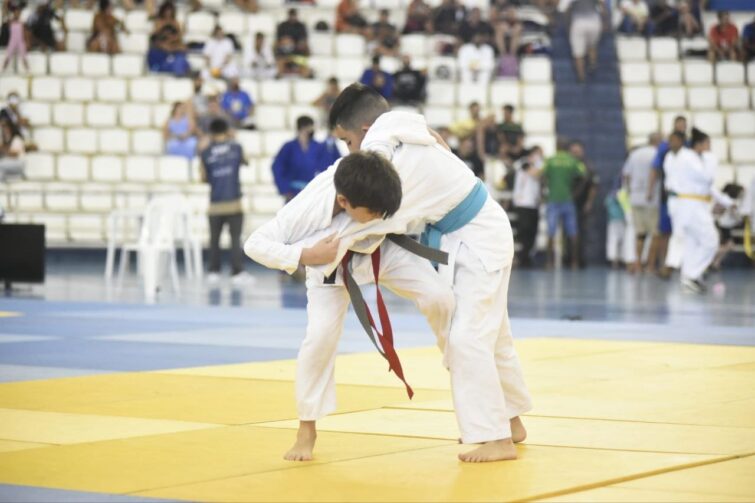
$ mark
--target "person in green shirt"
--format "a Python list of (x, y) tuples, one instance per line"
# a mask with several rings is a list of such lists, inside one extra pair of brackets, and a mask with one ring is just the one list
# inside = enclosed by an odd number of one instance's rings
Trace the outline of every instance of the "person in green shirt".
[(578, 236), (577, 213), (572, 192), (575, 182), (585, 174), (585, 166), (568, 152), (569, 141), (560, 137), (557, 142), (557, 154), (547, 159), (541, 173), (542, 178), (547, 191), (546, 203), (546, 213), (548, 232), (547, 255), (547, 266), (552, 268), (554, 257), (554, 239), (560, 222), (569, 241), (572, 270), (578, 268)]

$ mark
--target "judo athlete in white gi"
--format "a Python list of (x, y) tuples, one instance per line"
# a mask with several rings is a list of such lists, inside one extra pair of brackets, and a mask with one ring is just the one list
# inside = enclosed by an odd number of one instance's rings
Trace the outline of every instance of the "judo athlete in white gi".
[[(346, 157), (318, 176), (271, 220), (253, 233), (243, 246), (247, 255), (263, 265), (293, 274), (300, 264), (307, 266), (307, 311), (308, 321), (305, 338), (298, 353), (296, 379), (296, 395), (300, 426), (296, 442), (284, 457), (293, 461), (311, 460), (316, 437), (315, 421), (336, 410), (336, 388), (334, 376), (335, 357), (350, 299), (344, 284), (343, 270), (339, 267), (332, 281), (320, 270), (313, 267), (334, 262), (343, 243), (350, 242), (349, 248), (358, 252), (372, 253), (378, 246), (380, 250), (379, 282), (395, 293), (413, 301), (426, 318), (439, 341), (447, 339), (455, 302), (451, 287), (443, 282), (429, 261), (411, 253), (378, 235), (370, 236), (368, 231), (359, 233), (358, 229), (369, 229), (369, 223), (393, 214), (398, 208), (401, 197), (401, 181), (388, 160), (378, 154), (358, 153)], [(374, 279), (370, 255), (355, 255), (351, 262), (352, 276), (358, 284), (373, 283)], [(365, 238), (358, 243), (349, 239), (349, 231)]]
[(703, 293), (706, 289), (703, 279), (703, 274), (715, 258), (718, 247), (719, 238), (712, 214), (711, 201), (715, 200), (724, 207), (729, 207), (734, 203), (731, 199), (713, 189), (717, 159), (710, 149), (710, 141), (708, 136), (693, 128), (691, 148), (684, 147), (684, 134), (674, 132), (669, 139), (670, 150), (664, 161), (665, 186), (669, 194), (669, 210), (674, 231), (679, 233), (683, 241), (681, 257), (681, 283), (686, 290), (696, 293)]
[[(411, 233), (420, 218), (429, 228), (429, 245), (440, 243), (440, 248), (450, 255), (449, 265), (439, 267), (439, 273), (453, 286), (456, 306), (449, 337), (444, 349), (445, 361), (451, 375), (451, 386), (462, 442), (482, 445), (459, 456), (463, 461), (478, 462), (517, 458), (513, 443), (525, 439), (526, 433), (519, 416), (531, 409), (531, 403), (512, 338), (507, 309), (508, 287), (514, 250), (512, 229), (505, 212), (488, 194), (466, 165), (436, 141), (436, 136), (429, 134), (423, 116), (402, 112), (388, 112), (388, 103), (364, 86), (352, 85), (345, 89), (331, 109), (330, 125), (352, 151), (359, 149), (381, 152), (390, 158), (402, 179), (404, 200), (398, 212), (385, 222), (393, 233)], [(466, 205), (476, 206), (476, 210), (464, 211)], [(448, 226), (448, 219), (457, 219), (456, 223)]]

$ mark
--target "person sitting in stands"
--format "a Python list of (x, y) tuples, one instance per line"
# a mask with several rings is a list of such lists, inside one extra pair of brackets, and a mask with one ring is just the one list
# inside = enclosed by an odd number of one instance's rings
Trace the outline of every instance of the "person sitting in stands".
[(129, 34), (123, 22), (116, 18), (112, 12), (112, 5), (109, 0), (100, 0), (99, 5), (99, 11), (94, 17), (93, 21), (92, 34), (87, 45), (89, 51), (110, 54), (110, 55), (117, 54), (121, 52), (116, 33), (117, 29)]
[(739, 35), (737, 27), (730, 20), (730, 14), (726, 11), (720, 11), (718, 14), (719, 23), (711, 28), (709, 34), (709, 61), (714, 62), (721, 60), (730, 60), (735, 61), (739, 60), (738, 51)]
[(177, 102), (173, 104), (171, 116), (164, 126), (163, 132), (165, 143), (165, 150), (166, 154), (171, 155), (181, 156), (191, 160), (195, 156), (197, 148), (197, 143), (196, 128), (194, 120), (185, 103)]
[(147, 57), (148, 65), (151, 71), (156, 72), (172, 73), (176, 76), (184, 76), (189, 73), (190, 67), (186, 55), (186, 48), (182, 40), (182, 29), (176, 18), (176, 8), (171, 0), (167, 0), (160, 7), (155, 22), (154, 29), (150, 37), (150, 47)]

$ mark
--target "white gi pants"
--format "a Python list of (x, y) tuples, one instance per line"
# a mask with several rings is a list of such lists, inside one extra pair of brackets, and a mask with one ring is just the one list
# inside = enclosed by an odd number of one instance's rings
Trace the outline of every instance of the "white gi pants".
[[(338, 343), (342, 334), (344, 321), (350, 302), (339, 268), (334, 284), (324, 284), (320, 276), (307, 275), (307, 312), (308, 320), (305, 338), (298, 353), (296, 376), (296, 396), (299, 419), (305, 421), (317, 420), (336, 410), (335, 361)], [(421, 258), (386, 240), (381, 246), (381, 258), (379, 278), (380, 284), (400, 296), (412, 300), (428, 321), (442, 351), (445, 346), (455, 305), (453, 292), (450, 287), (433, 268), (428, 260)], [(354, 278), (360, 285), (372, 282), (371, 258), (367, 255), (355, 255), (352, 259)]]
[(492, 273), (486, 272), (479, 258), (462, 243), (456, 257), (453, 288), (456, 299), (456, 312), (453, 319), (446, 352), (446, 357), (450, 372), (453, 399), (463, 443), (479, 443), (511, 437), (510, 419), (531, 410), (531, 400), (524, 381), (518, 357), (513, 345), (507, 307), (507, 298), (511, 267), (511, 261), (505, 268)]
[(626, 226), (624, 220), (609, 220), (607, 228), (606, 245), (606, 256), (609, 261), (624, 259), (625, 230)]
[(674, 232), (682, 236), (683, 244), (681, 256), (681, 277), (691, 279), (700, 279), (705, 271), (712, 262), (718, 249), (719, 237), (708, 202), (678, 197), (671, 197), (668, 204)]

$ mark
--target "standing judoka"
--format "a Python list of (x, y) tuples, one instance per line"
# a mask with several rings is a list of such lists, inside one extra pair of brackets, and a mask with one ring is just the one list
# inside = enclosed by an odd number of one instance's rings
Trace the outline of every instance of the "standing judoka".
[(718, 246), (718, 236), (711, 209), (711, 202), (714, 198), (724, 206), (731, 206), (732, 202), (729, 198), (717, 195), (713, 189), (717, 159), (710, 149), (710, 140), (708, 136), (697, 129), (693, 129), (691, 149), (684, 146), (685, 136), (680, 132), (673, 132), (669, 141), (670, 151), (665, 158), (664, 163), (665, 186), (669, 196), (668, 204), (670, 216), (675, 232), (679, 232), (683, 240), (681, 264), (681, 283), (686, 290), (701, 294), (707, 290), (703, 280), (703, 274), (715, 258)]

